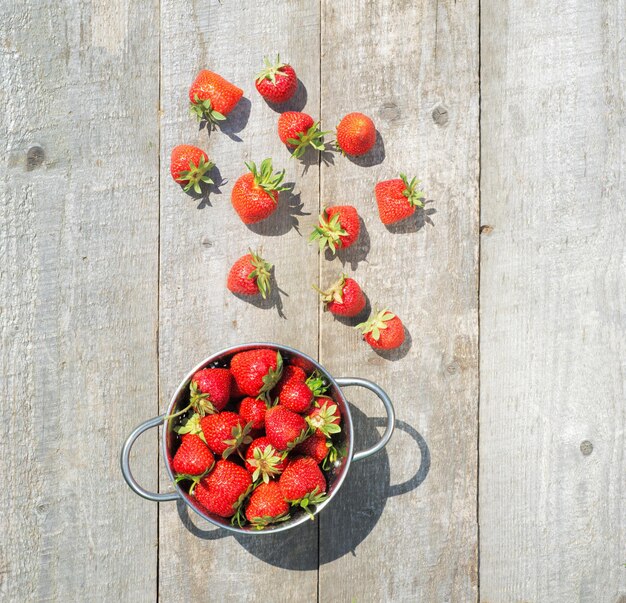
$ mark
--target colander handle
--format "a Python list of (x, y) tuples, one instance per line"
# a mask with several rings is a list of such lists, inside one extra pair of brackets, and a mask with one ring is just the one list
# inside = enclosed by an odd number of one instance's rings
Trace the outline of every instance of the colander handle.
[(352, 458), (353, 461), (360, 461), (380, 451), (389, 441), (392, 435), (395, 424), (395, 413), (392, 402), (384, 390), (377, 384), (362, 378), (340, 378), (335, 380), (340, 387), (358, 386), (363, 387), (373, 392), (382, 402), (385, 408), (387, 415), (387, 423), (385, 431), (379, 442), (375, 445), (368, 449), (355, 453)]
[(177, 492), (165, 493), (154, 493), (147, 490), (140, 486), (134, 478), (130, 469), (129, 459), (131, 450), (137, 438), (144, 432), (163, 423), (166, 415), (162, 415), (157, 417), (150, 419), (139, 425), (129, 436), (125, 442), (121, 452), (121, 456), (120, 460), (122, 473), (125, 480), (131, 489), (140, 496), (154, 502), (163, 502), (176, 500), (180, 497)]

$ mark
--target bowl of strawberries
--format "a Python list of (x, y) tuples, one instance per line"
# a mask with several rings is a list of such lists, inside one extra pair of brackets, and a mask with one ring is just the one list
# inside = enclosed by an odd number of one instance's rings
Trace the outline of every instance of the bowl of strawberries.
[[(391, 400), (377, 384), (361, 378), (334, 378), (315, 360), (288, 346), (266, 343), (249, 343), (228, 348), (209, 356), (187, 374), (176, 390), (165, 413), (142, 423), (127, 438), (121, 453), (121, 471), (128, 485), (138, 495), (155, 502), (181, 500), (210, 523), (231, 531), (260, 534), (290, 529), (315, 517), (334, 497), (344, 481), (351, 464), (375, 454), (387, 444), (394, 430), (395, 416)], [(156, 426), (162, 426), (162, 449), (167, 471), (174, 489), (166, 493), (155, 493), (142, 488), (132, 475), (129, 459), (133, 444), (142, 433)], [(387, 417), (386, 429), (378, 443), (367, 450), (354, 452), (354, 428), (349, 406), (342, 389), (350, 386), (363, 387), (373, 392), (383, 403)]]

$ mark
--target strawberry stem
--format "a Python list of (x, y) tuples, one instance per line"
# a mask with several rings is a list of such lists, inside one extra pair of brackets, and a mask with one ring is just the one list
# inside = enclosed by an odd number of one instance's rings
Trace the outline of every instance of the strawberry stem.
[(402, 193), (408, 200), (410, 205), (414, 207), (424, 207), (423, 199), (425, 198), (425, 193), (417, 188), (421, 181), (415, 177), (409, 182), (406, 174), (401, 173), (400, 177), (407, 188)]

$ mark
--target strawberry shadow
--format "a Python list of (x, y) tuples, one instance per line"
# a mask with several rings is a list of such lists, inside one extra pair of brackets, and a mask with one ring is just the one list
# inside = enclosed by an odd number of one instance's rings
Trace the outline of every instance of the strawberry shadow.
[(281, 191), (278, 202), (278, 206), (275, 212), (267, 219), (257, 223), (246, 225), (254, 233), (264, 236), (280, 236), (285, 234), (293, 228), (300, 234), (298, 216), (309, 216), (311, 212), (304, 212), (303, 209), (304, 204), (301, 200), (301, 193), (292, 193), (293, 183), (288, 183), (290, 190)]
[(221, 195), (222, 193), (220, 187), (227, 183), (227, 180), (223, 178), (218, 167), (214, 165), (207, 173), (211, 180), (213, 180), (213, 184), (200, 183), (201, 192), (197, 193), (192, 189), (185, 192), (186, 195), (199, 202), (197, 209), (202, 209), (212, 206), (210, 199), (210, 195)]
[(247, 303), (260, 309), (267, 310), (275, 308), (279, 317), (283, 319), (287, 318), (283, 310), (283, 305), (282, 296), (288, 297), (288, 294), (278, 286), (275, 276), (274, 269), (273, 267), (270, 276), (270, 293), (268, 297), (264, 299), (260, 294), (247, 296), (242, 294), (233, 293), (234, 296)]
[(204, 120), (200, 121), (199, 128), (206, 130), (209, 137), (213, 131), (218, 130), (225, 134), (232, 140), (236, 142), (242, 142), (242, 139), (236, 135), (245, 128), (249, 119), (251, 111), (251, 102), (247, 97), (242, 97), (232, 111), (227, 115), (225, 120), (217, 123), (215, 127)]
[(330, 143), (326, 143), (324, 151), (319, 151), (311, 147), (307, 148), (304, 154), (298, 160), (303, 167), (302, 176), (306, 174), (311, 166), (316, 165), (334, 166), (335, 162), (335, 147)]
[[(386, 225), (386, 229), (393, 234), (404, 234), (417, 232), (427, 224), (434, 227), (435, 225), (430, 216), (435, 215), (438, 211), (434, 208), (417, 208), (413, 215), (403, 220), (390, 225)], [(435, 202), (433, 200), (426, 200), (424, 205)]]
[(365, 223), (361, 217), (359, 217), (360, 225), (359, 237), (355, 243), (346, 249), (338, 248), (335, 254), (328, 248), (325, 251), (325, 258), (331, 262), (336, 256), (343, 266), (350, 265), (351, 270), (356, 270), (360, 262), (366, 262), (371, 246), (371, 239)]
[(273, 103), (266, 100), (266, 104), (275, 112), (280, 113), (291, 111), (301, 112), (307, 104), (308, 94), (306, 88), (300, 79), (298, 77), (298, 86), (292, 98), (283, 103)]
[(381, 164), (384, 160), (386, 155), (385, 152), (384, 141), (382, 136), (378, 130), (376, 130), (376, 137), (375, 144), (369, 152), (360, 156), (354, 156), (346, 155), (347, 158), (354, 164), (361, 167), (372, 167)]
[(333, 315), (333, 318), (338, 322), (346, 326), (350, 327), (354, 327), (359, 324), (365, 321), (370, 315), (372, 311), (372, 308), (370, 300), (366, 293), (364, 292), (366, 303), (362, 311), (357, 315), (353, 317), (349, 317), (337, 315)]
[[(391, 484), (389, 458), (385, 450), (352, 465), (344, 482), (332, 501), (315, 519), (285, 532), (256, 535), (233, 534), (224, 529), (211, 527), (207, 530), (193, 522), (201, 522), (182, 501), (177, 504), (178, 513), (184, 527), (195, 536), (205, 540), (217, 540), (231, 535), (245, 550), (266, 563), (281, 568), (300, 571), (318, 570), (319, 566), (333, 562), (347, 554), (357, 555), (357, 548), (372, 531), (382, 515), (388, 498), (406, 494), (418, 488), (427, 477), (431, 462), (429, 447), (419, 432), (409, 424), (401, 420), (396, 420), (396, 429), (403, 432), (411, 438), (419, 450), (419, 464), (409, 479), (399, 484)], [(380, 438), (379, 428), (386, 424), (385, 419), (368, 417), (357, 408), (350, 404), (355, 436), (355, 450), (361, 450), (373, 446)], [(404, 450), (405, 458), (417, 458), (417, 454), (409, 448)]]

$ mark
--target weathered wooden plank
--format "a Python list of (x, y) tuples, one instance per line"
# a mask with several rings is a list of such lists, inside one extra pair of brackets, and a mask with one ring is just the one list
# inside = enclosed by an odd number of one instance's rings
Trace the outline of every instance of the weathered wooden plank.
[(482, 211), (483, 231), (481, 269), (481, 401), (480, 464), (481, 596), (484, 601), (618, 602), (626, 596), (624, 561), (626, 494), (624, 487), (624, 376), (626, 299), (624, 295), (626, 218), (623, 201), (626, 194), (624, 124), (625, 2), (566, 2), (558, 5), (541, 0), (532, 4), (513, 2), (482, 2)]
[[(384, 453), (356, 466), (340, 497), (321, 516), (320, 559), (320, 601), (471, 601), (477, 598), (477, 525), (476, 521), (478, 155), (478, 2), (322, 2), (322, 116), (326, 127), (335, 125), (342, 115), (357, 109), (373, 117), (385, 145), (370, 160), (355, 162), (339, 156), (335, 165), (322, 168), (321, 203), (351, 202), (361, 211), (367, 232), (359, 250), (347, 254), (346, 270), (361, 282), (373, 305), (390, 306), (404, 321), (413, 339), (411, 345), (389, 359), (375, 354), (354, 331), (324, 315), (321, 322), (321, 361), (336, 375), (352, 374), (371, 378), (386, 388), (395, 402), (401, 427)], [(421, 177), (430, 203), (406, 226), (391, 233), (380, 223), (373, 193), (376, 181), (396, 177), (401, 170)], [(383, 410), (367, 397), (351, 389), (350, 398), (369, 416), (380, 417)], [(342, 269), (342, 261), (322, 259), (322, 281), (329, 284)], [(374, 424), (360, 416), (356, 426), (365, 429), (360, 442), (374, 440)], [(427, 476), (429, 456), (435, 459)]]
[[(2, 202), (0, 206), (0, 323), (1, 337), (0, 404), (2, 484), (0, 495), (0, 598), (4, 601), (78, 601), (155, 600), (157, 510), (131, 493), (120, 476), (118, 458), (122, 438), (135, 424), (156, 410), (157, 246), (158, 220), (157, 151), (158, 49), (156, 3), (92, 1), (73, 3), (28, 0), (18, 3), (3, 3), (0, 12), (0, 60), (2, 112), (0, 119)], [(153, 437), (138, 442), (136, 475), (147, 487), (156, 487), (157, 443)]]
[[(318, 304), (309, 286), (318, 279), (318, 257), (292, 225), (288, 205), (299, 201), (310, 217), (299, 217), (301, 233), (307, 231), (318, 208), (318, 165), (311, 165), (305, 175), (280, 142), (276, 132), (278, 114), (256, 93), (253, 81), (264, 55), (278, 53), (295, 67), (307, 90), (306, 109), (315, 114), (319, 108), (319, 7), (308, 2), (264, 1), (251, 3), (206, 2), (183, 6), (170, 0), (162, 4), (162, 165), (160, 351), (162, 408), (188, 369), (208, 354), (230, 344), (255, 340), (270, 340), (289, 344), (310, 354), (317, 355)], [(249, 600), (293, 601), (315, 599), (317, 590), (317, 531), (314, 523), (286, 536), (235, 539), (215, 532), (205, 523), (183, 525), (175, 504), (160, 507), (160, 597), (163, 601), (198, 600), (234, 601)], [(244, 160), (260, 161), (272, 156), (276, 168), (287, 167), (287, 180), (296, 182), (295, 197), (283, 196), (278, 216), (257, 227), (247, 228), (238, 218), (229, 202), (232, 185), (245, 170)], [(188, 88), (200, 67), (215, 70), (244, 89), (245, 98), (226, 123), (227, 132), (217, 131), (208, 136), (188, 114)], [(224, 287), (230, 265), (250, 247), (263, 246), (265, 258), (274, 263), (285, 318), (280, 317), (276, 307), (263, 309), (235, 297)], [(205, 148), (228, 183), (220, 187), (221, 194), (210, 194), (210, 206), (186, 196), (167, 174), (170, 149), (185, 141)]]

